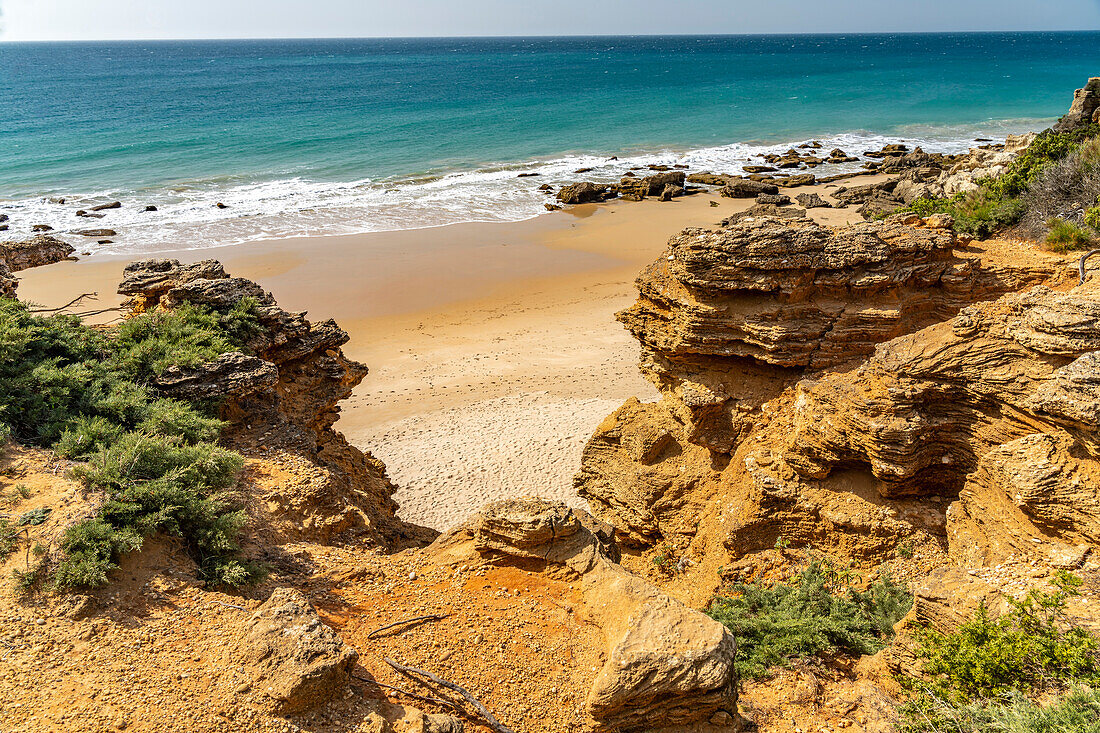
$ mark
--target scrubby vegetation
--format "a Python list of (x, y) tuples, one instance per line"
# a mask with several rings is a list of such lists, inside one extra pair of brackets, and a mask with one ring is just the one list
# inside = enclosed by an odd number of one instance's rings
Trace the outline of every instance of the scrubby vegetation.
[(884, 647), (893, 634), (892, 626), (908, 612), (913, 600), (909, 592), (886, 577), (873, 584), (867, 592), (859, 592), (849, 586), (850, 577), (828, 561), (819, 559), (814, 561), (791, 583), (762, 584), (736, 584), (711, 600), (707, 614), (729, 628), (737, 643), (736, 668), (741, 679), (766, 677), (770, 668), (785, 665), (795, 659), (808, 659), (838, 653), (854, 655), (871, 654)]
[(230, 493), (244, 459), (215, 445), (223, 424), (201, 407), (157, 396), (148, 385), (171, 365), (194, 366), (230, 350), (241, 349), (260, 329), (253, 302), (243, 302), (225, 315), (187, 305), (169, 313), (142, 314), (109, 331), (86, 327), (76, 318), (63, 315), (37, 316), (16, 300), (0, 299), (0, 426), (20, 442), (55, 449), (61, 456), (84, 462), (71, 473), (104, 499), (97, 515), (68, 528), (61, 542), (61, 557), (52, 575), (59, 588), (104, 584), (120, 554), (140, 548), (145, 538), (159, 531), (180, 537), (208, 580), (233, 586), (246, 582), (254, 571), (239, 559), (237, 537), (245, 518)]
[(1056, 218), (1046, 221), (1049, 232), (1045, 240), (1050, 250), (1058, 252), (1064, 252), (1088, 248), (1093, 240), (1092, 235), (1082, 227), (1061, 219)]
[[(1062, 732), (1096, 730), (1095, 711), (1100, 700), (1090, 686), (1100, 682), (1100, 639), (1071, 623), (1064, 613), (1068, 598), (1075, 594), (1082, 581), (1064, 571), (1055, 578), (1053, 592), (1033, 590), (1021, 600), (1012, 601), (1011, 611), (993, 621), (983, 607), (974, 618), (947, 635), (929, 630), (918, 638), (928, 683), (906, 679), (914, 694), (901, 710), (901, 730), (907, 733), (967, 733), (990, 730), (1016, 731), (1045, 730)], [(1045, 708), (1030, 700), (1029, 695), (1062, 692), (1078, 688)], [(1085, 721), (1094, 728), (1075, 727)]]
[[(981, 181), (978, 190), (940, 199), (918, 199), (901, 211), (926, 216), (936, 213), (945, 213), (954, 217), (956, 231), (984, 239), (1004, 227), (1022, 223), (1038, 234), (1046, 222), (1053, 220), (1064, 221), (1079, 228), (1084, 225), (1097, 228), (1086, 220), (1088, 208), (1096, 204), (1100, 189), (1100, 127), (1093, 125), (1070, 133), (1055, 133), (1049, 130), (1039, 134), (1027, 149), (1020, 153), (1002, 176)], [(1061, 246), (1062, 235), (1057, 235), (1054, 245)], [(1080, 230), (1089, 238), (1093, 235), (1085, 230)], [(1078, 238), (1073, 246), (1083, 246)]]

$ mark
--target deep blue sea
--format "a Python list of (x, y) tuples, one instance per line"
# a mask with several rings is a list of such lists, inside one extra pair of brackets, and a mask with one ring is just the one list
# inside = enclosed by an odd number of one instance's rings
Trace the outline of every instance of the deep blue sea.
[[(74, 209), (117, 198), (125, 205), (95, 224), (121, 232), (103, 251), (151, 251), (294, 235), (403, 229), (466, 221), (514, 221), (539, 214), (545, 199), (536, 186), (573, 179), (574, 168), (593, 166), (592, 179), (611, 180), (637, 163), (686, 163), (696, 170), (738, 171), (750, 155), (815, 138), (855, 153), (898, 139), (945, 151), (966, 149), (974, 140), (1045, 127), (1068, 108), (1074, 90), (1100, 71), (1100, 32), (1064, 33), (772, 36), (133, 42), (0, 44), (0, 212), (9, 214), (13, 234), (43, 222), (62, 230), (94, 223), (73, 218)], [(540, 172), (538, 178), (516, 178), (519, 172)], [(147, 203), (159, 207), (154, 214), (139, 211)]]

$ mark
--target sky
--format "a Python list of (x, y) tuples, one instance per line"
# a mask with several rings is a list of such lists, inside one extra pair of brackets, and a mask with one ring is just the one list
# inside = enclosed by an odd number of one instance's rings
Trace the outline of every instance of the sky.
[(421, 36), (487, 36), (841, 32), (987, 30), (1100, 30), (1100, 0), (805, 0), (557, 0), (553, 2), (521, 0), (0, 0), (0, 41), (183, 38), (370, 37)]

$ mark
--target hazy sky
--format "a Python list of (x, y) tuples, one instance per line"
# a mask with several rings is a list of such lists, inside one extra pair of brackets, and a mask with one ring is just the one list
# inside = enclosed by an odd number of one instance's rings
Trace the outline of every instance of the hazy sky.
[(1100, 30), (1100, 0), (793, 0), (558, 0), (554, 2), (525, 0), (0, 0), (0, 40), (163, 38), (320, 37), (702, 33), (823, 32), (975, 30)]

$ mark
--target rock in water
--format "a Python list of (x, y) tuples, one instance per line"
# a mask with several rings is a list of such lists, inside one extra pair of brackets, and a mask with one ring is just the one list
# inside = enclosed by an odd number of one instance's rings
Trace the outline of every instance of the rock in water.
[(346, 645), (334, 631), (322, 622), (306, 597), (298, 590), (278, 587), (251, 618), (241, 651), (243, 660), (254, 671), (281, 713), (295, 713), (305, 711), (336, 698), (342, 693), (349, 680), (351, 670), (358, 658), (357, 652)]
[(669, 186), (681, 191), (687, 178), (683, 171), (666, 171), (639, 178), (635, 177), (622, 177), (619, 186), (620, 193), (625, 197), (631, 196), (638, 200), (648, 196), (661, 196)]
[(118, 200), (110, 203), (98, 205), (90, 208), (91, 211), (96, 212), (113, 209), (121, 208), (121, 204)]
[(86, 229), (84, 230), (76, 230), (72, 231), (73, 234), (81, 236), (94, 238), (99, 237), (109, 237), (116, 236), (116, 231), (111, 229)]

